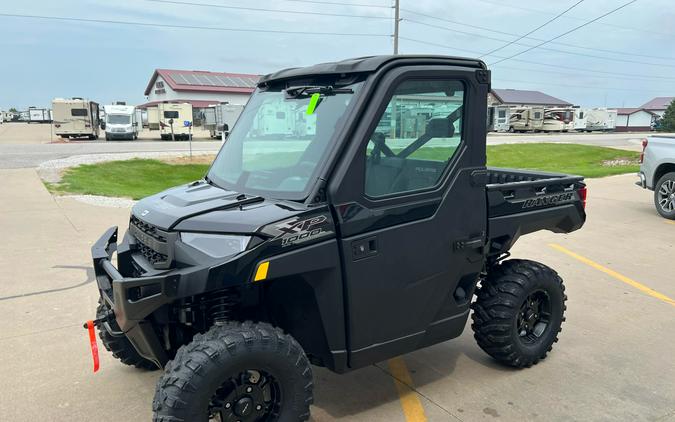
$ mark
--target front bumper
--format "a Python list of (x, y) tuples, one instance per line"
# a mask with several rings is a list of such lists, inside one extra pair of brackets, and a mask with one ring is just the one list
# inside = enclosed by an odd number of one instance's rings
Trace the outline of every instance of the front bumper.
[(125, 335), (141, 356), (154, 362), (161, 367), (168, 361), (168, 357), (150, 317), (152, 313), (164, 305), (191, 294), (185, 287), (191, 280), (198, 279), (205, 280), (208, 276), (209, 268), (198, 266), (185, 269), (167, 271), (139, 277), (126, 277), (111, 262), (113, 253), (117, 251), (118, 267), (128, 269), (134, 257), (130, 242), (126, 239), (117, 247), (118, 231), (117, 227), (110, 227), (91, 248), (96, 280), (101, 297), (112, 311), (121, 331), (112, 330), (109, 324), (103, 323), (104, 328), (113, 336)]
[(133, 139), (135, 133), (131, 132), (106, 132), (106, 137), (110, 139)]

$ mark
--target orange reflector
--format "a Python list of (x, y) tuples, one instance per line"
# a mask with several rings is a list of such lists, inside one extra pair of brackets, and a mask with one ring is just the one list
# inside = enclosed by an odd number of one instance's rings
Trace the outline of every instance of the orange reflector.
[(269, 261), (265, 261), (265, 262), (260, 263), (256, 271), (255, 276), (253, 281), (255, 282), (259, 281), (264, 280), (268, 277), (267, 276), (269, 265)]

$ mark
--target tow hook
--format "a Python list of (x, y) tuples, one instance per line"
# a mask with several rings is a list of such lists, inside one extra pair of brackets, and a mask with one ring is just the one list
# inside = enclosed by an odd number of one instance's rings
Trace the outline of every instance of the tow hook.
[(97, 327), (103, 323), (108, 319), (109, 316), (106, 312), (106, 314), (100, 317), (93, 320), (87, 321), (83, 324), (83, 328), (88, 331), (90, 324), (90, 322), (93, 326)]

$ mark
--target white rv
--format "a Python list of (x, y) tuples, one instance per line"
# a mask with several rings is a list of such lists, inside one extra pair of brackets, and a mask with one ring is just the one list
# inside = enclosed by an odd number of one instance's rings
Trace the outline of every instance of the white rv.
[(149, 107), (146, 109), (147, 121), (148, 126), (149, 130), (159, 130), (160, 126), (159, 125), (159, 114), (157, 105), (152, 107)]
[(616, 125), (617, 110), (610, 110), (603, 108), (597, 108), (588, 110), (587, 114), (586, 131), (611, 131), (615, 129)]
[(104, 105), (105, 117), (104, 123), (102, 127), (105, 131), (105, 137), (106, 141), (116, 139), (121, 139), (134, 140), (138, 138), (139, 126), (137, 118), (136, 110), (134, 106), (120, 105)]
[(581, 132), (586, 131), (589, 109), (578, 108), (574, 110), (574, 129)]
[(488, 119), (487, 123), (488, 127), (488, 131), (501, 132), (505, 132), (509, 131), (510, 114), (511, 114), (510, 108), (506, 106), (490, 106), (488, 109)]
[(100, 124), (99, 115), (99, 105), (95, 102), (80, 98), (64, 99), (57, 98), (52, 101), (53, 121), (54, 130), (55, 134), (63, 138), (77, 138), (86, 137), (90, 139), (97, 139), (99, 135), (99, 128)]
[(192, 109), (192, 105), (188, 103), (160, 103), (157, 108), (158, 112), (160, 136), (162, 140), (183, 139), (188, 139), (191, 132), (191, 128), (193, 120)]
[(32, 107), (29, 107), (28, 112), (28, 123), (47, 123), (51, 122), (50, 114), (50, 110), (48, 109)]
[(546, 132), (566, 132), (574, 130), (574, 109), (570, 108), (546, 108), (544, 114), (544, 119), (541, 131)]
[(236, 104), (218, 104), (215, 108), (216, 125), (215, 130), (214, 137), (219, 138), (221, 137), (223, 132), (227, 135), (229, 134), (244, 108), (244, 105)]

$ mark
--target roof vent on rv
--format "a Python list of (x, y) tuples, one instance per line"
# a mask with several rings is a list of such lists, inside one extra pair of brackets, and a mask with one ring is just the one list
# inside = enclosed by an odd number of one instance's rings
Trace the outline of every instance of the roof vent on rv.
[(73, 100), (83, 100), (83, 98), (81, 97), (72, 97)]

